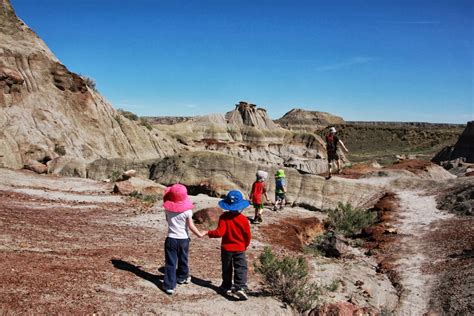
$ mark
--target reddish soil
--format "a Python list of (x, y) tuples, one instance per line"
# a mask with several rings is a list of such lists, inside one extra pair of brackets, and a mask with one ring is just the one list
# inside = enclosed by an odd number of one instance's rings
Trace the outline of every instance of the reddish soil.
[(361, 235), (367, 240), (364, 246), (368, 249), (368, 254), (376, 256), (377, 261), (379, 264), (378, 269), (383, 273), (387, 275), (398, 292), (402, 290), (400, 282), (400, 277), (396, 271), (393, 263), (397, 257), (396, 247), (392, 247), (399, 237), (395, 232), (390, 230), (391, 225), (396, 221), (396, 214), (399, 207), (399, 201), (395, 193), (388, 192), (375, 204), (371, 211), (377, 211), (379, 218), (379, 222), (363, 230)]
[(263, 226), (260, 230), (269, 242), (270, 244), (282, 247), (292, 251), (302, 251), (306, 245), (313, 241), (316, 236), (321, 234), (324, 232), (324, 228), (320, 220), (314, 217), (308, 218), (287, 218), (279, 220), (278, 222), (271, 225)]
[(438, 223), (428, 236), (428, 243), (426, 250), (433, 259), (430, 263), (423, 267), (424, 272), (441, 275), (433, 291), (433, 295), (430, 304), (432, 309), (440, 314), (453, 315), (472, 315), (474, 311), (474, 233), (473, 228), (474, 220), (471, 215), (463, 217), (455, 217), (449, 220)]
[[(158, 270), (164, 263), (162, 247), (167, 232), (163, 230), (127, 225), (120, 222), (138, 212), (151, 212), (150, 206), (137, 200), (124, 204), (102, 204), (98, 207), (91, 207), (84, 203), (50, 201), (16, 193), (0, 191), (0, 252), (2, 261), (0, 271), (0, 313), (29, 314), (33, 312), (37, 314), (71, 314), (113, 313), (122, 311), (147, 311), (143, 306), (189, 301), (190, 295), (178, 294), (171, 298), (161, 291), (162, 275)], [(218, 285), (205, 280), (220, 279), (220, 261), (219, 240), (205, 238), (191, 244), (190, 250), (190, 264), (192, 268), (193, 282), (203, 287), (215, 289)], [(200, 291), (203, 293), (191, 295), (195, 299), (216, 295), (214, 291)], [(249, 253), (249, 263), (256, 255)], [(249, 277), (254, 278), (251, 269)]]
[(420, 171), (427, 171), (427, 167), (428, 167), (434, 164), (429, 161), (425, 160), (413, 159), (406, 159), (408, 160), (404, 160), (397, 162), (390, 166), (387, 166), (386, 169), (405, 170), (412, 172), (416, 174)]

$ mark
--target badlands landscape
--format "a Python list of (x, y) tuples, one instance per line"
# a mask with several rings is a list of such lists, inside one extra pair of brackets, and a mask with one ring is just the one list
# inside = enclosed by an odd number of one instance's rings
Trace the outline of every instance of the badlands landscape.
[[(0, 0), (0, 256), (0, 313), (5, 314), (129, 314), (198, 315), (221, 314), (256, 315), (469, 315), (473, 313), (474, 253), (473, 209), (474, 201), (474, 121), (462, 125), (448, 124), (377, 122), (354, 122), (330, 113), (292, 109), (279, 120), (272, 120), (265, 109), (245, 101), (223, 106), (226, 113), (192, 117), (144, 117), (116, 108), (101, 96), (89, 79), (69, 71), (34, 32), (16, 16), (9, 0)], [(194, 218), (198, 229), (205, 230), (214, 227), (221, 211), (216, 202), (231, 188), (248, 193), (257, 170), (265, 170), (272, 176), (280, 168), (287, 174), (288, 204), (282, 211), (273, 212), (271, 203), (267, 204), (262, 225), (252, 225), (252, 241), (247, 253), (249, 265), (249, 301), (240, 301), (234, 297), (220, 294), (220, 240), (192, 238), (190, 253), (191, 282), (178, 287), (176, 295), (168, 296), (162, 289), (164, 260), (163, 245), (167, 228), (161, 201), (164, 187), (177, 182), (186, 185), (195, 205)], [(304, 280), (318, 287), (316, 295), (295, 300), (279, 294), (258, 268), (266, 248), (278, 258), (302, 258), (309, 270)], [(344, 169), (329, 180), (325, 179), (328, 167), (324, 136), (329, 126), (335, 126), (349, 150), (343, 157)], [(347, 211), (359, 209), (372, 221), (350, 232), (331, 220), (335, 210)], [(274, 196), (274, 182), (271, 176), (268, 181), (269, 196)], [(248, 218), (254, 214), (250, 208), (243, 212)]]

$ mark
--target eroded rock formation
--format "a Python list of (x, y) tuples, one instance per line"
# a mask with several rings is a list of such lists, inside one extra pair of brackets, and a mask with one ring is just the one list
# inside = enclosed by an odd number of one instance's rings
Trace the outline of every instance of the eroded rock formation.
[[(120, 158), (134, 161), (162, 157), (176, 153), (181, 146), (158, 131), (150, 131), (145, 127), (120, 115), (101, 95), (89, 87), (83, 78), (71, 72), (61, 64), (40, 38), (18, 18), (8, 0), (0, 0), (0, 167), (20, 168), (31, 159), (44, 163), (62, 157), (66, 157), (63, 161), (73, 160), (78, 164), (91, 162), (100, 158)], [(81, 176), (86, 172), (78, 172)]]

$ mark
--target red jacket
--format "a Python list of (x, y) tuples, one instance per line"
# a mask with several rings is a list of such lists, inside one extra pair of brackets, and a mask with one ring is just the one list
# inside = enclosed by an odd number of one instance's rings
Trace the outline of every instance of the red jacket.
[(219, 217), (218, 227), (214, 230), (208, 231), (208, 236), (211, 238), (218, 238), (222, 237), (221, 249), (226, 251), (241, 252), (245, 251), (249, 245), (251, 238), (250, 225), (248, 220), (242, 213), (232, 212), (225, 212)]
[(252, 186), (250, 197), (252, 203), (257, 204), (262, 204), (263, 200), (262, 196), (263, 196), (264, 193), (266, 193), (265, 182), (263, 181), (255, 181)]

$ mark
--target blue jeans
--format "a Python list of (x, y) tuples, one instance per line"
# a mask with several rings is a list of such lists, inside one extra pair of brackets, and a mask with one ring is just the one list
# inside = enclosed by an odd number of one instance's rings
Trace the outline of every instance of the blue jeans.
[(177, 281), (185, 281), (189, 274), (188, 261), (189, 245), (191, 239), (178, 239), (167, 237), (165, 241), (165, 265), (164, 288), (167, 289), (175, 289)]

